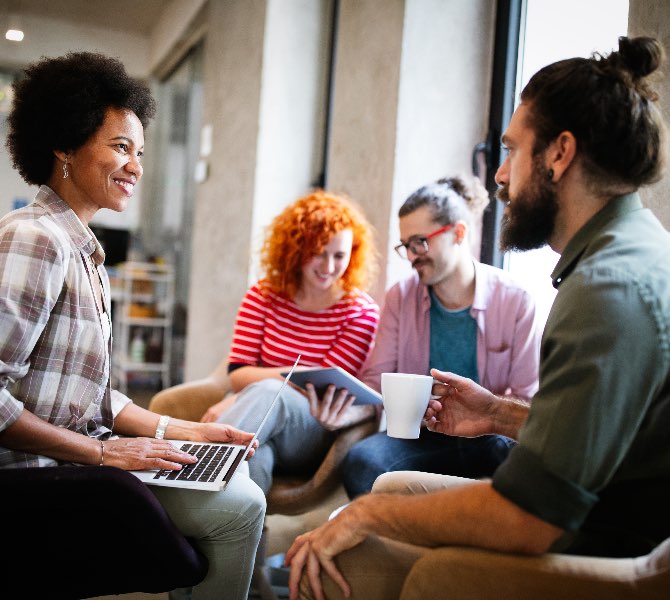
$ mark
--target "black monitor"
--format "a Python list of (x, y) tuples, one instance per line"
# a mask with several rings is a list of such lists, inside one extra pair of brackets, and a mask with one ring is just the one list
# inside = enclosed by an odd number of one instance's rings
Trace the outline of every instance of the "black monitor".
[(105, 266), (114, 266), (127, 260), (128, 248), (130, 235), (128, 231), (123, 229), (115, 229), (92, 225), (90, 227), (93, 232), (102, 246), (106, 256), (105, 261)]

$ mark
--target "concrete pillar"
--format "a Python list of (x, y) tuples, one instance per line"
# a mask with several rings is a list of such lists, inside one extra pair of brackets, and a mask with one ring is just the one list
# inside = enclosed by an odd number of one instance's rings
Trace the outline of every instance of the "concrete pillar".
[(241, 2), (222, 0), (209, 0), (209, 25), (205, 42), (203, 124), (212, 128), (212, 143), (207, 180), (199, 186), (195, 197), (191, 272), (185, 365), (185, 380), (191, 380), (206, 375), (224, 358), (228, 348), (230, 331), (238, 303), (247, 286), (248, 260), (252, 226), (254, 189), (255, 183), (266, 3), (262, 1)]
[[(337, 27), (336, 60), (333, 95), (333, 109), (326, 185), (331, 190), (348, 194), (362, 206), (377, 232), (377, 239), (384, 263), (387, 254), (382, 250), (388, 245), (388, 229), (391, 213), (391, 198), (393, 194), (395, 159), (397, 140), (398, 101), (406, 0), (341, 0)], [(385, 278), (382, 274), (373, 291), (375, 297), (380, 298), (384, 290)]]
[(210, 0), (204, 63), (204, 107), (203, 124), (211, 128), (212, 147), (207, 180), (198, 187), (195, 203), (185, 373), (186, 381), (207, 375), (228, 354), (237, 308), (250, 283), (258, 278), (258, 252), (266, 224), (286, 205), (309, 190), (321, 169), (326, 100), (328, 49), (332, 0)]
[(316, 184), (321, 172), (323, 159), (329, 61), (329, 47), (333, 0), (268, 0), (264, 44), (261, 103), (260, 107), (254, 201), (253, 241), (250, 256), (250, 281), (258, 279), (258, 253), (266, 226), (284, 207), (305, 194)]

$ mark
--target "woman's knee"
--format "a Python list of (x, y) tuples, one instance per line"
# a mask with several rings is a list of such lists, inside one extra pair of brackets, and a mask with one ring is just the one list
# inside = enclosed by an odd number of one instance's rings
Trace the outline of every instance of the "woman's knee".
[(254, 490), (247, 493), (247, 501), (245, 505), (245, 509), (243, 513), (249, 521), (250, 526), (256, 527), (260, 525), (261, 527), (264, 520), (267, 506), (266, 503), (266, 496), (262, 489), (254, 482), (250, 478), (248, 480)]
[(265, 496), (261, 489), (247, 476), (236, 474), (230, 484), (221, 494), (220, 502), (216, 510), (209, 516), (210, 524), (212, 528), (207, 536), (212, 541), (228, 541), (246, 538), (260, 538), (264, 520), (266, 508)]
[(220, 416), (217, 422), (226, 423), (247, 431), (255, 431), (270, 407), (282, 383), (273, 379), (266, 379), (248, 385), (238, 393), (234, 403), (230, 406)]
[(234, 476), (224, 494), (229, 493), (230, 502), (234, 504), (236, 510), (250, 521), (256, 521), (264, 518), (266, 509), (266, 498), (264, 493), (258, 485), (246, 474), (240, 472)]
[(200, 492), (187, 489), (152, 487), (152, 491), (168, 513), (175, 524), (186, 536), (199, 540), (215, 540), (226, 539), (231, 535), (249, 534), (262, 529), (266, 506), (265, 496), (258, 486), (251, 480), (245, 472), (239, 472), (234, 475), (226, 488), (219, 492)]
[(282, 384), (280, 380), (273, 378), (266, 378), (250, 384), (244, 387), (238, 394), (237, 402), (241, 401), (248, 401), (252, 399), (264, 399), (269, 398), (270, 400), (274, 399)]
[(218, 495), (217, 499), (221, 510), (229, 514), (238, 514), (251, 523), (264, 519), (266, 507), (266, 502), (265, 495), (256, 483), (249, 478), (249, 463), (243, 463), (228, 484), (225, 490)]

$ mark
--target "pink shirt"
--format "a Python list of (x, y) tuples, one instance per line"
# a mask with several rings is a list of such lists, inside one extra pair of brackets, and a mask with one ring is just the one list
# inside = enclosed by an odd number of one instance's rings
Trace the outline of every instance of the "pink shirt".
[[(535, 305), (531, 294), (507, 272), (475, 261), (475, 294), (470, 313), (477, 323), (477, 365), (480, 385), (497, 394), (509, 394), (521, 398), (531, 398), (538, 389), (539, 355), (541, 335), (541, 324), (536, 322)], [(430, 296), (427, 286), (420, 284), (418, 274), (391, 287), (386, 294), (374, 348), (359, 373), (359, 378), (371, 387), (380, 391), (381, 372), (397, 372), (429, 374), (430, 324)]]

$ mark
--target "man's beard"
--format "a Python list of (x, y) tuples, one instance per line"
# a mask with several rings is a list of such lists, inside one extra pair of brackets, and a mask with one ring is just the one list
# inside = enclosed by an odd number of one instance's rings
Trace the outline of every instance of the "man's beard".
[[(518, 192), (512, 202), (508, 205), (506, 213), (503, 217), (500, 238), (501, 251), (516, 250), (524, 251), (542, 247), (547, 244), (554, 230), (558, 208), (558, 203), (555, 186), (548, 176), (548, 171), (540, 161), (540, 156), (533, 160), (533, 169), (531, 177), (527, 182)], [(496, 193), (496, 197), (506, 203), (510, 200), (508, 186), (503, 186)]]

